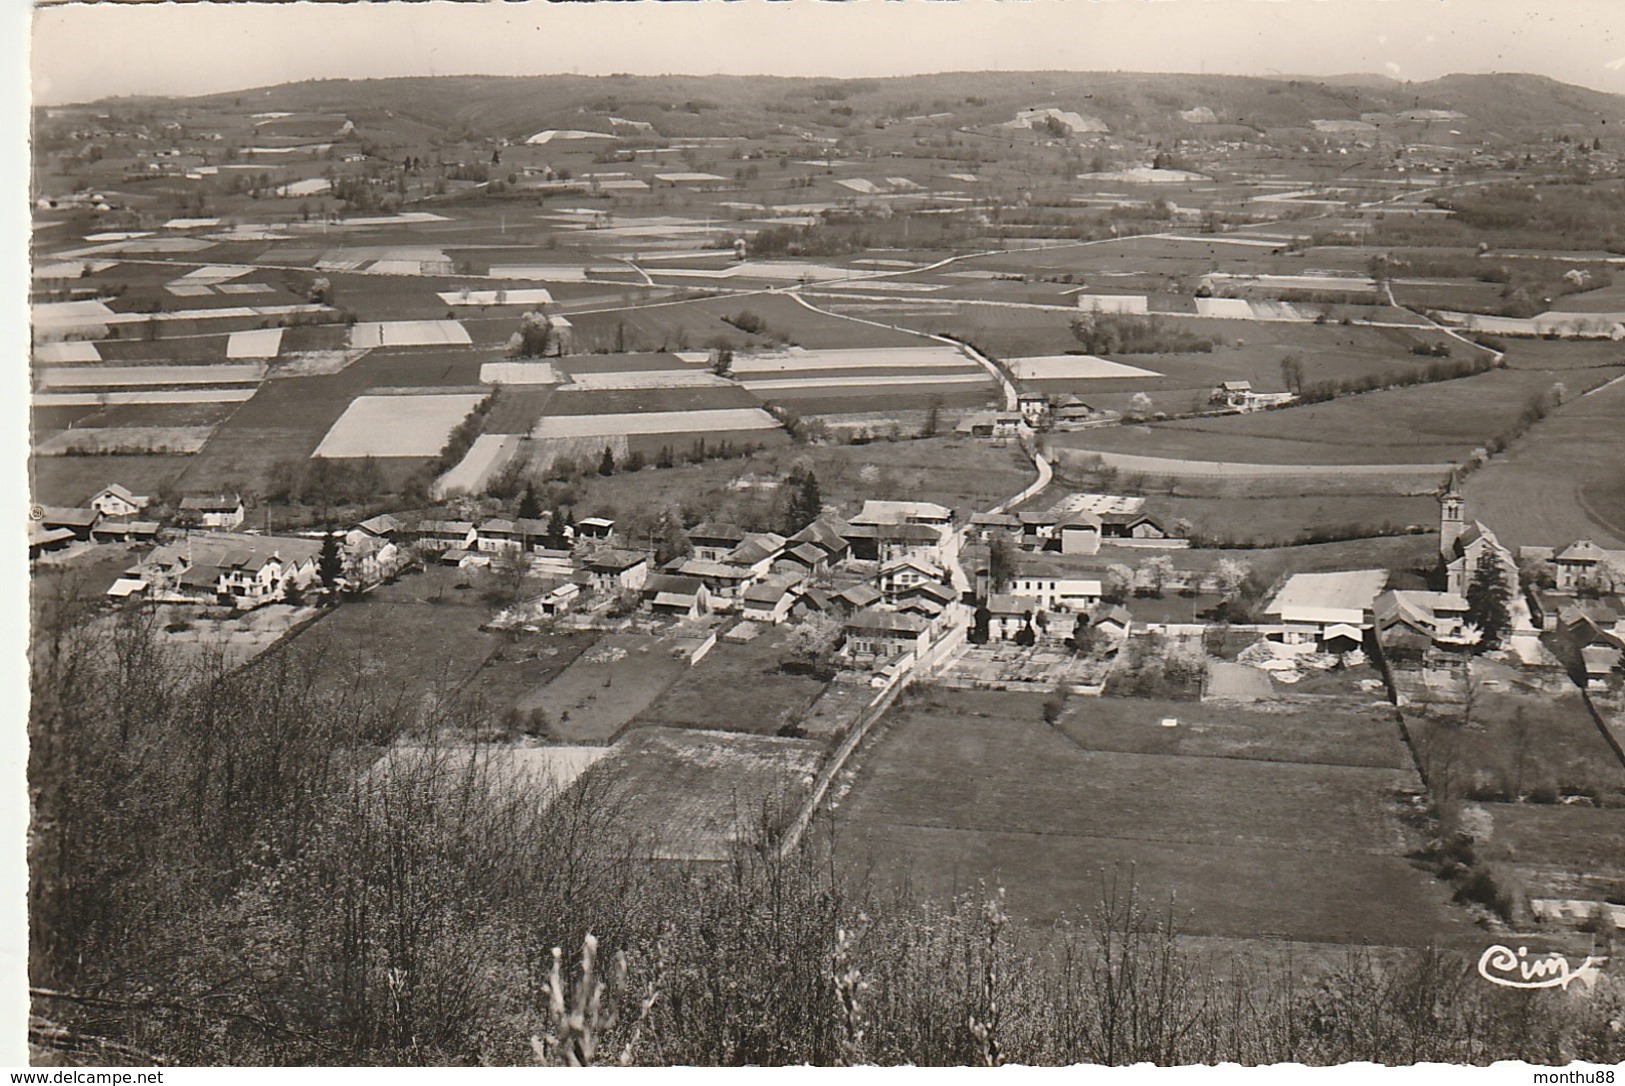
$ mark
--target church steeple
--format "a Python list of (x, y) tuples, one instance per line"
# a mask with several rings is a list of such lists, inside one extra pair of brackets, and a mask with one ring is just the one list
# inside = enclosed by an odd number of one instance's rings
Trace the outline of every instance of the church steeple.
[(1439, 499), (1441, 509), (1440, 532), (1440, 552), (1447, 560), (1455, 555), (1455, 542), (1466, 532), (1465, 507), (1465, 500), (1458, 489), (1455, 472), (1453, 470)]

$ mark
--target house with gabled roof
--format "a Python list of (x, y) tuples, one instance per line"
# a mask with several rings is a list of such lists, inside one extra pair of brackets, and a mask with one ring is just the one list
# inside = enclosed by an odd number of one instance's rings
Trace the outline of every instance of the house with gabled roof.
[(747, 620), (777, 625), (788, 617), (796, 598), (799, 579), (776, 577), (754, 584), (745, 590), (742, 601), (742, 615)]
[(870, 664), (887, 660), (907, 652), (917, 652), (929, 643), (931, 622), (922, 616), (872, 608), (856, 611), (847, 618), (844, 625), (846, 638), (842, 654), (860, 664)]
[(697, 618), (709, 610), (709, 594), (704, 582), (697, 578), (665, 573), (650, 573), (639, 590), (642, 606), (654, 614), (686, 620)]
[(650, 576), (650, 564), (646, 555), (641, 552), (609, 548), (604, 548), (590, 554), (581, 561), (580, 568), (588, 575), (589, 583), (601, 595), (616, 596), (623, 592), (640, 592)]
[(147, 496), (138, 496), (120, 484), (114, 483), (97, 493), (89, 502), (89, 506), (105, 517), (116, 518), (133, 517), (140, 512), (149, 504), (150, 500)]
[(205, 528), (231, 530), (240, 526), (246, 518), (246, 508), (239, 494), (210, 494), (206, 495), (191, 495), (183, 497), (179, 506), (179, 519), (184, 523), (198, 525)]
[(1550, 558), (1558, 591), (1570, 592), (1604, 587), (1600, 573), (1611, 566), (1625, 575), (1625, 551), (1604, 549), (1590, 539), (1582, 539), (1554, 552)]
[(686, 532), (694, 558), (711, 561), (719, 561), (742, 543), (749, 534), (736, 525), (724, 522), (708, 522), (697, 524)]
[(1375, 601), (1386, 585), (1389, 574), (1385, 568), (1321, 573), (1298, 573), (1291, 576), (1263, 611), (1264, 615), (1278, 628), (1267, 636), (1287, 644), (1336, 653), (1349, 652), (1362, 647), (1366, 633), (1372, 628)]

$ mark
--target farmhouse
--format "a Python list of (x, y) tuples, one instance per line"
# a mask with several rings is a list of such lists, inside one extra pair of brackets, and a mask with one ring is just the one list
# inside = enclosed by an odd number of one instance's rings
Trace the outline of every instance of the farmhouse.
[(1222, 382), (1214, 388), (1210, 396), (1210, 403), (1241, 409), (1252, 394), (1251, 381), (1243, 380), (1230, 380)]
[(853, 558), (862, 561), (888, 561), (902, 557), (917, 557), (930, 562), (941, 562), (945, 543), (944, 530), (927, 524), (911, 523), (859, 523), (855, 518), (843, 534)]
[(845, 561), (850, 552), (850, 546), (843, 534), (850, 526), (839, 517), (825, 515), (818, 518), (789, 538), (789, 542), (798, 545), (811, 544), (825, 553), (827, 567), (835, 568)]
[(342, 538), (341, 553), (343, 578), (353, 587), (364, 587), (380, 583), (401, 569), (405, 556), (394, 540), (353, 529)]
[(1017, 514), (1021, 527), (1021, 547), (1030, 550), (1043, 550), (1053, 537), (1061, 518), (1055, 512), (1044, 510), (1028, 510)]
[(1023, 416), (1018, 413), (992, 412), (977, 412), (965, 416), (955, 427), (957, 433), (979, 437), (996, 438), (1005, 438), (1019, 436), (1026, 424)]
[(1127, 608), (1117, 605), (1105, 610), (1094, 617), (1092, 624), (1097, 633), (1115, 639), (1127, 638), (1132, 629), (1132, 616)]
[(184, 496), (180, 503), (180, 520), (187, 524), (195, 524), (206, 528), (231, 530), (240, 526), (246, 518), (246, 510), (240, 495), (232, 494)]
[(1078, 611), (1089, 610), (1100, 603), (1103, 595), (1103, 583), (1097, 579), (1077, 577), (1039, 562), (1029, 561), (1018, 562), (1007, 585), (1008, 594), (1036, 601), (1040, 609)]
[(1440, 592), (1389, 590), (1376, 597), (1373, 606), (1374, 629), (1385, 650), (1400, 649), (1424, 654), (1430, 648), (1460, 650), (1471, 644), (1466, 621), (1467, 601), (1462, 597)]
[(724, 562), (692, 557), (677, 561), (672, 571), (682, 576), (697, 578), (706, 585), (712, 609), (721, 612), (735, 611), (741, 604), (744, 592), (759, 576), (750, 568)]
[(1014, 514), (1002, 513), (979, 513), (972, 517), (970, 523), (972, 534), (981, 542), (987, 543), (997, 536), (1001, 536), (1013, 542), (1019, 541), (1023, 527), (1021, 519)]
[(452, 549), (469, 550), (475, 548), (478, 536), (475, 525), (470, 521), (450, 520), (422, 520), (418, 525), (416, 532), (417, 545), (420, 550), (430, 553), (442, 553)]
[(103, 516), (112, 518), (132, 517), (146, 507), (150, 499), (145, 496), (137, 496), (121, 485), (115, 483), (105, 488), (92, 498), (89, 505)]
[(851, 518), (851, 525), (886, 525), (903, 523), (947, 527), (951, 525), (953, 518), (952, 510), (935, 503), (886, 500), (866, 500), (859, 514)]
[(856, 612), (845, 623), (846, 641), (844, 653), (856, 662), (867, 663), (890, 659), (905, 652), (916, 651), (928, 643), (931, 624), (927, 619), (917, 615), (870, 608)]
[(283, 598), (288, 591), (306, 588), (316, 580), (320, 542), (294, 537), (254, 536), (215, 532), (190, 534), (183, 543), (159, 547), (126, 572), (125, 577), (145, 585), (151, 598), (168, 601), (205, 603), (226, 602), (243, 611)]
[(1023, 419), (1030, 428), (1038, 429), (1050, 418), (1050, 403), (1047, 395), (1039, 392), (1020, 392), (1017, 397), (1018, 409)]
[(1366, 633), (1372, 628), (1375, 600), (1387, 583), (1387, 570), (1375, 569), (1327, 573), (1301, 573), (1293, 575), (1264, 610), (1264, 615), (1281, 628), (1267, 635), (1273, 640), (1335, 653), (1351, 652), (1361, 647)]
[(713, 561), (718, 561), (743, 542), (747, 534), (744, 530), (732, 524), (717, 522), (702, 522), (686, 532), (692, 548), (693, 556), (698, 559)]
[(751, 533), (737, 546), (721, 559), (724, 564), (735, 566), (747, 571), (754, 577), (763, 577), (768, 574), (774, 562), (785, 550), (787, 540), (775, 532)]
[(899, 591), (892, 605), (899, 611), (917, 613), (932, 619), (938, 618), (954, 603), (958, 601), (959, 595), (951, 586), (935, 581), (927, 581)]
[(1612, 588), (1612, 578), (1625, 577), (1625, 551), (1604, 549), (1590, 540), (1578, 540), (1552, 554), (1550, 561), (1554, 568), (1557, 590), (1567, 592)]
[(593, 553), (582, 564), (582, 568), (589, 576), (590, 582), (595, 591), (604, 596), (616, 596), (623, 592), (637, 592), (642, 590), (650, 576), (648, 558), (640, 552), (606, 548)]
[(1011, 594), (996, 594), (989, 597), (986, 604), (988, 615), (988, 641), (1012, 641), (1031, 624), (1036, 607), (1035, 599)]
[(573, 582), (566, 582), (555, 586), (535, 601), (536, 608), (545, 616), (556, 616), (566, 613), (576, 605), (580, 598), (581, 586)]
[(945, 573), (935, 564), (910, 556), (903, 556), (886, 561), (879, 571), (878, 586), (887, 603), (895, 604), (898, 598), (908, 590), (925, 583), (939, 583), (946, 579)]

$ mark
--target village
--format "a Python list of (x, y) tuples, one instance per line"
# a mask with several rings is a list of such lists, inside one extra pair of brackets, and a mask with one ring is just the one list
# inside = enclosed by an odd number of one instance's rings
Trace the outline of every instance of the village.
[(1189, 909), (1191, 938), (1331, 958), (1348, 946), (1476, 951), (1487, 938), (1602, 955), (1625, 933), (1625, 413), (1625, 251), (1615, 130), (1535, 86), (1540, 120), (1510, 127), (1488, 82), (1413, 91), (1179, 76), (1178, 93), (1121, 73), (1094, 85), (1063, 74), (965, 90), (951, 81), (766, 81), (753, 93), (687, 79), (570, 78), (546, 110), (513, 89), (480, 87), (481, 125), (441, 117), (418, 84), (304, 85), (158, 104), (102, 104), (40, 111), (33, 299), (31, 570), (34, 626), (125, 647), (142, 636), (197, 698), (234, 680), (322, 699), (337, 722), (387, 694), (389, 731), (354, 741), (364, 780), (428, 751), (489, 760), (543, 806), (590, 795), (656, 863), (722, 868), (750, 849), (788, 857), (806, 842), (835, 851), (839, 876), (947, 900), (985, 879), (1034, 930), (1075, 918), (1108, 870), (1131, 866), (1146, 893)]

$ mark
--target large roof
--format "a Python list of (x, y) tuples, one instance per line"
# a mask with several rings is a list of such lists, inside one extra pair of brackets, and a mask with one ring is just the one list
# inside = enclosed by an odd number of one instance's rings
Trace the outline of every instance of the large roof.
[(1334, 622), (1348, 621), (1351, 612), (1357, 617), (1372, 607), (1375, 599), (1387, 584), (1388, 571), (1380, 569), (1323, 573), (1300, 573), (1292, 576), (1274, 598), (1266, 610), (1267, 614), (1278, 615), (1287, 621)]

